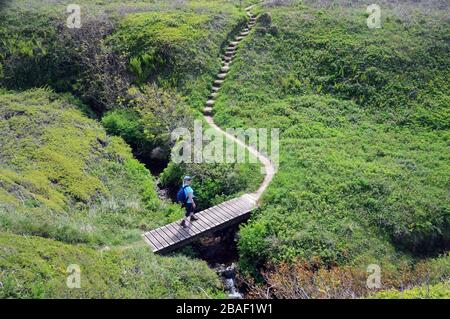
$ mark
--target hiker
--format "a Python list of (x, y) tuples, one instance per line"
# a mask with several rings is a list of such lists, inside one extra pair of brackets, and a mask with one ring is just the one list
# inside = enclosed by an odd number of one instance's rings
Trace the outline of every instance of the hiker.
[(182, 206), (184, 206), (186, 211), (185, 216), (180, 225), (183, 228), (187, 227), (186, 221), (190, 216), (190, 221), (194, 221), (198, 219), (194, 216), (196, 205), (194, 199), (194, 192), (191, 186), (192, 178), (189, 176), (185, 176), (183, 180), (183, 184), (178, 192), (177, 197), (178, 201), (182, 203)]

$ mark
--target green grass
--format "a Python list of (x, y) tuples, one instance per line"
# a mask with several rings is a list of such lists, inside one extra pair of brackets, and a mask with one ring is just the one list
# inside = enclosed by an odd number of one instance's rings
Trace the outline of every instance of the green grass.
[[(79, 108), (75, 99), (67, 95), (59, 95), (45, 89), (36, 89), (18, 93), (3, 91), (0, 96), (1, 141), (0, 204), (0, 298), (210, 298), (224, 297), (218, 276), (204, 262), (192, 260), (184, 256), (156, 257), (141, 239), (142, 232), (181, 217), (181, 209), (175, 205), (160, 201), (156, 196), (154, 180), (149, 171), (132, 156), (130, 148), (119, 137), (108, 137), (99, 123), (86, 117)], [(81, 289), (68, 289), (66, 285), (66, 269), (71, 264), (78, 264), (81, 268)], [(105, 245), (113, 247), (105, 251)]]
[(380, 292), (371, 296), (371, 298), (380, 299), (450, 299), (450, 288), (448, 282), (438, 284), (426, 286), (421, 286), (401, 291), (397, 290), (391, 290)]
[(230, 38), (246, 20), (244, 11), (239, 9), (236, 5), (237, 1), (233, 2), (221, 1), (212, 2), (208, 1), (189, 1), (179, 10), (172, 10), (165, 12), (148, 12), (131, 14), (121, 19), (116, 32), (109, 39), (111, 46), (126, 57), (129, 62), (129, 68), (137, 83), (152, 81), (165, 88), (176, 88), (186, 97), (189, 105), (194, 108), (202, 107), (207, 95), (214, 76), (220, 67), (219, 52), (224, 49), (226, 40)]
[(153, 178), (143, 164), (134, 159), (129, 148), (120, 138), (107, 136), (104, 130), (96, 121), (86, 118), (69, 97), (57, 95), (48, 90), (37, 89), (20, 93), (5, 93), (0, 96), (0, 110), (2, 143), (1, 154), (2, 167), (0, 171), (0, 221), (1, 228), (20, 233), (48, 236), (70, 242), (86, 242), (116, 244), (125, 241), (139, 240), (141, 230), (151, 228), (181, 216), (179, 207), (158, 201)]
[[(82, 246), (69, 245), (49, 239), (35, 237), (21, 236), (0, 232), (0, 298), (156, 298), (223, 298), (222, 287), (218, 277), (207, 267), (206, 263), (192, 260), (184, 256), (166, 257), (159, 257), (150, 252), (147, 247), (101, 251)], [(66, 283), (69, 275), (67, 268), (74, 263), (80, 267), (80, 288), (68, 288)]]
[[(117, 97), (118, 101), (104, 101), (99, 99), (104, 92), (95, 92), (94, 97), (88, 92), (93, 86), (94, 90), (107, 91), (100, 83), (111, 70), (104, 70), (110, 62), (119, 78), (141, 84), (148, 81), (155, 82), (166, 88), (176, 88), (187, 97), (190, 105), (199, 108), (208, 94), (208, 87), (220, 66), (219, 52), (225, 48), (226, 40), (231, 37), (246, 20), (244, 10), (239, 8), (239, 1), (227, 1), (223, 0), (211, 1), (186, 1), (175, 3), (161, 0), (151, 2), (139, 1), (80, 1), (83, 14), (82, 19), (86, 29), (84, 35), (68, 29), (64, 24), (66, 18), (65, 5), (46, 1), (28, 2), (13, 1), (6, 10), (1, 11), (0, 36), (3, 39), (0, 44), (0, 83), (12, 89), (22, 89), (45, 85), (50, 85), (58, 91), (71, 91), (101, 112), (115, 107), (124, 101)], [(110, 51), (123, 57), (129, 74), (121, 74), (118, 69), (118, 57), (101, 60)], [(96, 44), (99, 48), (88, 50), (79, 44), (84, 41), (92, 45)], [(90, 59), (97, 69), (92, 70), (83, 63)], [(97, 64), (93, 62), (94, 54), (98, 58)], [(91, 32), (93, 28), (98, 30), (97, 34)], [(23, 19), (27, 19), (27, 24), (22, 23)], [(91, 74), (101, 72), (106, 74)], [(249, 1), (243, 1), (244, 5)]]
[(420, 17), (426, 21), (408, 25), (385, 11), (387, 17), (382, 29), (370, 31), (365, 24), (365, 8), (318, 9), (304, 6), (295, 1), (289, 6), (267, 7), (260, 10), (269, 12), (243, 44), (215, 107), (215, 119), (222, 127), (275, 127), (281, 129), (281, 149), (279, 170), (263, 199), (263, 206), (240, 232), (241, 265), (248, 269), (253, 269), (270, 260), (317, 259), (324, 265), (372, 263), (394, 263), (398, 260), (435, 253), (448, 248), (450, 224), (448, 202), (449, 137), (448, 94), (448, 24), (428, 23), (430, 18)]
[[(8, 89), (0, 89), (1, 146), (0, 193), (0, 238), (2, 250), (0, 265), (0, 297), (27, 298), (189, 298), (224, 297), (217, 275), (202, 262), (196, 262), (184, 256), (158, 257), (149, 252), (147, 247), (124, 249), (142, 242), (141, 232), (180, 218), (182, 213), (178, 206), (158, 200), (155, 190), (155, 181), (146, 168), (133, 157), (130, 147), (119, 137), (107, 135), (104, 129), (94, 118), (111, 109), (101, 121), (110, 133), (123, 137), (133, 148), (134, 154), (147, 157), (155, 147), (166, 147), (168, 125), (178, 123), (163, 115), (165, 107), (181, 108), (199, 108), (208, 93), (208, 86), (220, 65), (219, 54), (228, 39), (245, 20), (245, 14), (232, 1), (186, 1), (175, 5), (166, 1), (81, 1), (83, 23), (88, 30), (81, 35), (65, 28), (65, 5), (46, 1), (13, 1), (0, 14), (0, 84)], [(208, 180), (196, 189), (200, 198), (205, 197), (205, 203), (215, 203), (249, 187), (252, 175), (244, 172), (250, 168), (233, 166), (211, 169)], [(73, 263), (80, 264), (82, 271), (82, 289), (69, 290), (65, 284), (67, 266)], [(111, 251), (100, 253), (97, 249), (106, 245), (113, 247)], [(214, 174), (226, 174), (228, 179), (213, 180)], [(148, 81), (160, 87), (146, 90)], [(71, 92), (78, 98), (53, 92)], [(124, 70), (118, 69), (123, 60)], [(34, 89), (47, 86), (53, 89)], [(218, 185), (209, 190), (212, 182)]]

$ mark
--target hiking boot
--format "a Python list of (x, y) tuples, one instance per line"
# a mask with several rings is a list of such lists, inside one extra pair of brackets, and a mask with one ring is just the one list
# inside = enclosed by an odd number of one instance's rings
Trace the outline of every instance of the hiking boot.
[(186, 222), (184, 219), (180, 224), (180, 225), (182, 228), (186, 228), (187, 227)]
[(192, 221), (195, 221), (199, 219), (193, 215), (190, 217), (191, 222)]

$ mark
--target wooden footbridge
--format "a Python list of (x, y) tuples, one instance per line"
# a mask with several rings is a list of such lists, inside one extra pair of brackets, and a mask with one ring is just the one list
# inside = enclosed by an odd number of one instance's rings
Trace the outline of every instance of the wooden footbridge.
[(209, 233), (223, 229), (240, 222), (248, 218), (249, 214), (255, 207), (253, 200), (245, 195), (239, 198), (230, 200), (217, 205), (195, 214), (198, 219), (188, 223), (187, 228), (182, 228), (179, 221), (174, 222), (164, 226), (145, 233), (144, 236), (145, 241), (149, 244), (153, 252), (162, 253), (168, 252), (185, 245)]
[(223, 229), (240, 222), (249, 217), (251, 211), (257, 207), (258, 200), (272, 179), (275, 172), (275, 168), (271, 161), (267, 157), (223, 130), (215, 124), (212, 116), (215, 100), (230, 68), (233, 60), (237, 52), (239, 43), (245, 38), (256, 23), (256, 18), (251, 11), (252, 6), (245, 9), (249, 18), (248, 23), (236, 38), (229, 45), (222, 59), (222, 66), (212, 87), (212, 91), (205, 105), (204, 112), (204, 117), (211, 127), (227, 137), (245, 148), (250, 152), (255, 155), (264, 166), (265, 170), (265, 177), (263, 182), (255, 193), (245, 195), (225, 202), (202, 211), (195, 214), (198, 220), (188, 223), (187, 229), (180, 226), (181, 220), (150, 231), (143, 234), (144, 239), (150, 246), (155, 253), (163, 253), (168, 252), (185, 245), (199, 238), (215, 231)]

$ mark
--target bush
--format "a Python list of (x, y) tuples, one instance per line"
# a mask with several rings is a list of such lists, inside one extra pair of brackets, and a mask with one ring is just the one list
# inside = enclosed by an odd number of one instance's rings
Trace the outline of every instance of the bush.
[(442, 257), (419, 263), (411, 268), (410, 264), (399, 261), (394, 267), (387, 265), (380, 265), (381, 274), (380, 288), (371, 288), (367, 286), (368, 273), (364, 267), (349, 266), (324, 268), (317, 264), (317, 260), (302, 261), (297, 259), (290, 262), (266, 264), (262, 273), (264, 284), (256, 282), (251, 278), (241, 275), (240, 280), (250, 286), (249, 295), (252, 298), (305, 299), (380, 298), (448, 298), (448, 280), (450, 276), (448, 265), (450, 259), (448, 255)]
[[(147, 298), (213, 298), (224, 297), (220, 281), (214, 271), (209, 269), (205, 262), (195, 261), (183, 256), (167, 257), (159, 257), (150, 252), (148, 247), (141, 246), (124, 249), (115, 249), (100, 251), (82, 246), (67, 245), (53, 240), (36, 237), (24, 237), (0, 232), (0, 298)], [(69, 279), (68, 265), (78, 265), (80, 269), (80, 288), (69, 289), (66, 283)]]
[(198, 210), (202, 210), (231, 198), (247, 192), (254, 191), (262, 181), (262, 176), (259, 172), (259, 165), (253, 164), (181, 164), (169, 163), (168, 167), (163, 171), (160, 178), (160, 182), (163, 187), (167, 187), (171, 189), (175, 192), (181, 186), (183, 176), (188, 175), (193, 177), (193, 181), (192, 186), (194, 190)]
[(3, 146), (0, 151), (3, 164), (0, 170), (0, 227), (20, 234), (31, 234), (55, 238), (67, 242), (114, 243), (140, 239), (140, 228), (147, 229), (171, 220), (181, 211), (175, 206), (162, 203), (157, 198), (153, 178), (144, 166), (133, 158), (130, 148), (118, 137), (108, 137), (100, 125), (95, 121), (87, 118), (67, 99), (48, 90), (37, 89), (18, 93), (5, 93), (0, 96), (0, 115)]
[[(385, 9), (386, 18), (391, 17), (378, 31), (366, 28), (364, 13), (351, 7), (325, 6), (321, 3), (303, 7), (298, 0), (290, 4), (264, 7), (280, 34), (276, 37), (256, 32), (244, 41), (233, 67), (237, 72), (230, 72), (215, 105), (214, 119), (219, 125), (229, 127), (257, 127), (280, 128), (280, 163), (278, 172), (262, 199), (262, 206), (240, 232), (240, 265), (247, 271), (254, 272), (268, 261), (316, 260), (324, 267), (352, 264), (365, 264), (374, 260), (393, 265), (400, 259), (426, 258), (447, 250), (450, 242), (449, 217), (446, 173), (448, 160), (446, 128), (449, 122), (444, 107), (448, 90), (448, 61), (445, 54), (448, 49), (447, 24), (434, 22), (435, 15), (421, 16), (427, 23), (416, 23), (420, 17), (413, 17), (407, 24), (393, 17), (395, 13)], [(445, 10), (441, 10), (438, 21), (442, 22)]]

